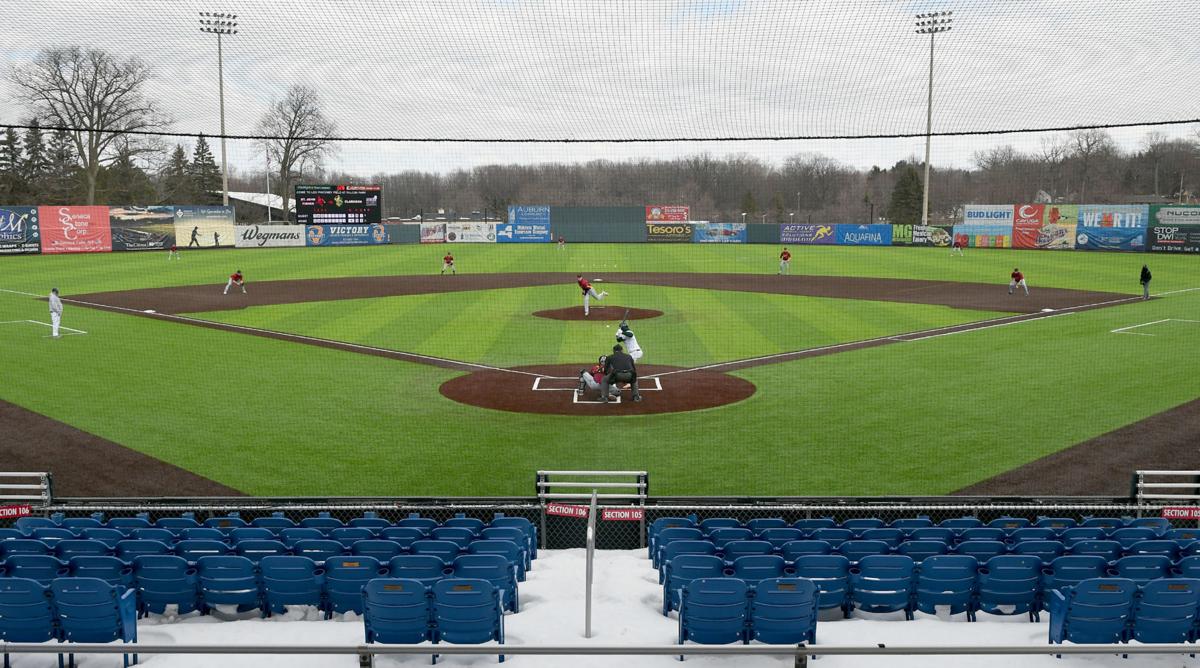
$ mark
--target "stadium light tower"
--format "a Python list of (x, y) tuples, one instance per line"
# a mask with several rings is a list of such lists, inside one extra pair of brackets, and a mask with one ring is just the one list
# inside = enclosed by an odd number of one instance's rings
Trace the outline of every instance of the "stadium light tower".
[(930, 163), (930, 150), (932, 130), (932, 97), (934, 54), (934, 45), (936, 34), (951, 31), (952, 11), (942, 11), (916, 15), (916, 34), (928, 34), (930, 38), (930, 47), (927, 110), (927, 119), (923, 192), (922, 219), (922, 225), (928, 226)]
[(223, 87), (223, 52), (222, 37), (236, 35), (236, 15), (221, 13), (200, 12), (200, 32), (216, 34), (218, 43), (218, 72), (222, 169), (223, 205), (229, 206), (228, 169), (227, 171), (225, 114)]

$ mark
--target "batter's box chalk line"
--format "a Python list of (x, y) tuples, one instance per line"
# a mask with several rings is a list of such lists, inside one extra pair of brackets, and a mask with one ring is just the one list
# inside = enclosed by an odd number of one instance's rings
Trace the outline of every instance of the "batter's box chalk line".
[[(578, 387), (579, 377), (557, 377), (543, 376), (533, 379), (532, 391), (569, 391), (574, 392)], [(661, 381), (657, 376), (639, 379), (639, 391), (663, 391)], [(653, 386), (649, 386), (648, 381), (653, 381)], [(643, 381), (648, 382), (643, 387)], [(575, 403), (588, 403), (579, 401)]]
[(1146, 336), (1157, 336), (1146, 332), (1135, 332), (1130, 330), (1171, 322), (1178, 322), (1185, 323), (1200, 324), (1200, 320), (1183, 319), (1171, 318), (1163, 319), (1124, 327), (1111, 330), (1110, 333), (1127, 334)]
[[(23, 324), (28, 324), (41, 325), (47, 327), (52, 327), (52, 324), (34, 320), (14, 320), (10, 321), (0, 321), (0, 325)], [(62, 336), (77, 335), (85, 335), (89, 333), (85, 331), (60, 325), (60, 330), (63, 330)], [(49, 335), (43, 338), (49, 338)]]

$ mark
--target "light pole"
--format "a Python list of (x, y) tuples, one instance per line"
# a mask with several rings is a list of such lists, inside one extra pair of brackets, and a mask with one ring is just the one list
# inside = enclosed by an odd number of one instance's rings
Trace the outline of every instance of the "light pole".
[(744, 225), (746, 221), (747, 212), (741, 212), (742, 224)]
[(928, 34), (930, 38), (930, 47), (927, 110), (927, 119), (923, 192), (922, 219), (922, 225), (928, 226), (930, 163), (930, 151), (932, 128), (932, 97), (935, 34), (951, 31), (952, 11), (942, 11), (917, 15), (916, 34)]
[(201, 32), (216, 34), (218, 43), (218, 67), (222, 168), (223, 203), (227, 207), (229, 203), (228, 174), (226, 152), (226, 136), (223, 84), (223, 53), (222, 36), (227, 35), (231, 36), (237, 34), (235, 19), (238, 17), (232, 14), (200, 12)]
[(795, 212), (790, 212), (789, 215), (789, 223), (794, 223), (794, 220)]
[(768, 214), (764, 213), (763, 215), (762, 213), (762, 223), (765, 224), (766, 224), (766, 219)]

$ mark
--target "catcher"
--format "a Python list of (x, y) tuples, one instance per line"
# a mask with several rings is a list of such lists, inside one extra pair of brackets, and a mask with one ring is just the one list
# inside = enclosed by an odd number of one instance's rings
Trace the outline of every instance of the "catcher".
[[(582, 396), (588, 390), (592, 390), (599, 393), (604, 379), (604, 366), (607, 360), (607, 355), (600, 355), (597, 364), (593, 365), (590, 369), (580, 371), (579, 386), (576, 392), (576, 396)], [(615, 386), (610, 389), (610, 397), (619, 397), (620, 389)]]

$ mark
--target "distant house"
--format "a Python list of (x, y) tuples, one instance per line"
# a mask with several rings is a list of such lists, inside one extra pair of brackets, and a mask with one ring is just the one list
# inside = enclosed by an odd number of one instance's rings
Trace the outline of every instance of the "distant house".
[[(236, 223), (264, 223), (269, 219), (273, 222), (283, 222), (289, 218), (284, 216), (282, 198), (278, 195), (250, 192), (229, 192), (230, 203), (235, 207)], [(288, 211), (292, 214), (290, 218), (294, 219), (295, 205), (295, 199), (288, 198)], [(268, 208), (270, 213), (268, 217)]]

